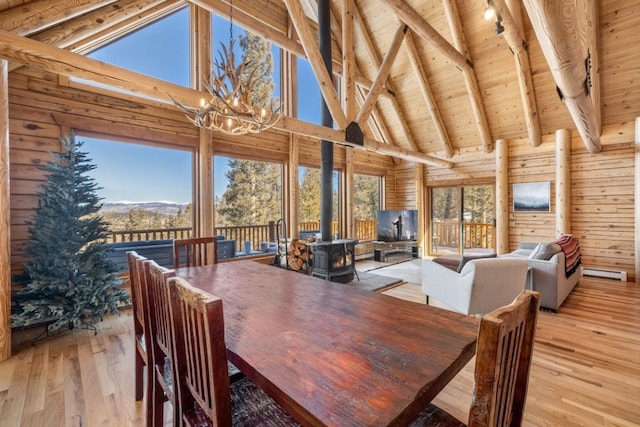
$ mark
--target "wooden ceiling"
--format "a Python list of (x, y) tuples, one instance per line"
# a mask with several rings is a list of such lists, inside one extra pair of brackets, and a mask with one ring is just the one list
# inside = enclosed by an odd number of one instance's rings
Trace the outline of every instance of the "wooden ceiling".
[[(356, 121), (365, 135), (365, 146), (383, 153), (448, 167), (462, 154), (490, 154), (497, 139), (526, 140), (534, 147), (558, 129), (578, 130), (588, 152), (599, 152), (602, 128), (632, 121), (640, 114), (640, 60), (637, 47), (640, 43), (640, 4), (635, 0), (491, 0), (502, 19), (503, 33), (497, 36), (495, 20), (484, 20), (485, 0), (330, 0), (333, 43), (333, 72), (341, 76), (343, 100), (337, 99), (317, 49), (317, 2), (312, 0), (233, 0), (235, 23), (262, 35), (291, 52), (309, 57), (339, 131), (323, 137), (345, 143), (344, 130), (349, 123)], [(42, 43), (82, 54), (190, 3), (185, 1), (131, 0), (32, 0), (0, 0), (0, 55), (9, 58), (11, 70), (23, 63), (50, 68), (61, 62), (60, 72), (85, 77), (91, 69), (95, 80), (108, 80), (109, 76), (99, 77), (101, 68), (45, 50)], [(192, 0), (193, 4), (228, 18), (229, 3), (219, 0)], [(299, 133), (321, 135), (316, 128), (294, 120), (282, 120), (280, 128)], [(123, 74), (124, 85), (138, 85), (137, 92), (146, 93), (152, 90), (140, 80)], [(26, 40), (11, 36), (34, 39), (40, 44), (25, 45)], [(181, 100), (195, 100), (196, 96), (187, 94)]]

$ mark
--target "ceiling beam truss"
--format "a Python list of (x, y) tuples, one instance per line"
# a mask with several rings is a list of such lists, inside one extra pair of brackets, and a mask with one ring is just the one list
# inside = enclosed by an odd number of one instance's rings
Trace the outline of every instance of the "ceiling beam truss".
[(587, 149), (591, 153), (601, 152), (600, 132), (589, 89), (589, 67), (585, 66), (588, 55), (587, 19), (590, 0), (562, 0), (555, 1), (525, 0), (524, 3), (534, 30), (559, 91), (580, 134)]

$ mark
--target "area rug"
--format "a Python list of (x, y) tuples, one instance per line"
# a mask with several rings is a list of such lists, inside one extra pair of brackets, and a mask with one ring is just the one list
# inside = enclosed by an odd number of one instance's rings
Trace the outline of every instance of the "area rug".
[(404, 281), (402, 279), (380, 275), (372, 273), (364, 272), (359, 271), (357, 278), (345, 284), (348, 286), (353, 286), (365, 290), (378, 292), (400, 284)]

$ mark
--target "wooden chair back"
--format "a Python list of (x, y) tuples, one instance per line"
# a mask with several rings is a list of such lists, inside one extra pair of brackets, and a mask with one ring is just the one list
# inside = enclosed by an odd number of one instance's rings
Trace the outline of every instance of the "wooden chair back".
[(469, 416), (469, 426), (520, 426), (522, 422), (527, 391), (537, 318), (540, 305), (540, 297), (538, 292), (525, 290), (510, 305), (502, 307), (482, 317), (479, 329), (476, 356), (473, 400)]
[(176, 422), (179, 410), (179, 402), (176, 398), (175, 387), (176, 379), (173, 364), (174, 363), (170, 311), (168, 297), (169, 278), (175, 276), (175, 272), (158, 265), (154, 260), (144, 263), (147, 286), (147, 301), (149, 313), (149, 341), (148, 345), (151, 349), (152, 361), (149, 374), (154, 376), (153, 398), (149, 400), (153, 417), (153, 425), (159, 426), (164, 424), (163, 417), (163, 405), (165, 398), (172, 403), (174, 410), (174, 425), (181, 425)]
[[(134, 251), (129, 251), (126, 253), (129, 273), (129, 280), (131, 291), (134, 328), (134, 335), (136, 351), (135, 360), (135, 400), (142, 400), (144, 393), (144, 367), (148, 365), (149, 360), (145, 336), (148, 329), (148, 316), (145, 302), (146, 300), (144, 293), (146, 286), (145, 277), (142, 273), (144, 267), (143, 263), (148, 260)], [(151, 386), (147, 385), (147, 395), (149, 395)]]
[[(198, 266), (218, 263), (217, 244), (217, 237), (201, 237), (195, 238), (176, 239), (173, 241), (174, 263), (174, 268)], [(184, 259), (184, 263), (180, 262)]]
[[(201, 425), (227, 426), (232, 425), (230, 384), (227, 363), (222, 300), (193, 287), (182, 278), (174, 277), (169, 288), (174, 337), (176, 347), (181, 349), (176, 355), (176, 369), (180, 383), (178, 387), (182, 407), (186, 412), (182, 416), (188, 426), (190, 418), (205, 415), (209, 422)], [(190, 410), (195, 407), (196, 411)]]

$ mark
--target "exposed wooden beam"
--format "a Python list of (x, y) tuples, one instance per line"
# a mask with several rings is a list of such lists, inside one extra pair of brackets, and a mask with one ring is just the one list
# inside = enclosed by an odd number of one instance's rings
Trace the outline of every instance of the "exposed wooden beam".
[(509, 150), (507, 140), (499, 139), (496, 142), (496, 183), (495, 202), (497, 239), (496, 240), (496, 252), (498, 256), (510, 253), (509, 242), (509, 219), (508, 214), (509, 208), (508, 199), (509, 190), (508, 183), (509, 171), (508, 167), (509, 159)]
[(356, 67), (354, 47), (355, 47), (355, 6), (353, 0), (344, 0), (342, 6), (342, 42), (341, 44), (343, 69), (341, 82), (342, 84), (342, 95), (347, 122), (351, 123), (355, 120), (357, 113), (356, 91), (355, 82)]
[(434, 95), (430, 85), (421, 60), (420, 58), (412, 35), (410, 31), (406, 38), (406, 44), (407, 52), (419, 85), (424, 100), (429, 112), (437, 134), (447, 158), (453, 157), (453, 148), (450, 140)]
[[(356, 22), (359, 35), (359, 39), (363, 44), (367, 53), (369, 60), (373, 67), (380, 68), (382, 64), (368, 30), (356, 5), (355, 11), (356, 15)], [(404, 138), (412, 151), (419, 151), (413, 135), (395, 95), (389, 98), (391, 102), (398, 121), (404, 134)], [(384, 127), (376, 106), (373, 111), (373, 117), (375, 117), (375, 121), (379, 123)], [(391, 81), (387, 80), (385, 86), (395, 94), (395, 90)], [(387, 131), (387, 136), (383, 139), (388, 142), (397, 145), (389, 136)], [(365, 101), (362, 100), (361, 105)]]
[(27, 3), (18, 5), (0, 12), (0, 30), (11, 32), (18, 35), (27, 36), (75, 17), (99, 8), (108, 4), (116, 2), (116, 0), (59, 0), (55, 1), (49, 0), (36, 0)]
[(472, 66), (467, 57), (453, 46), (432, 27), (426, 21), (421, 15), (417, 12), (404, 0), (382, 0), (383, 3), (390, 7), (399, 18), (408, 25), (414, 31), (437, 48), (452, 62), (458, 66), (461, 70)]
[(366, 121), (371, 113), (376, 102), (383, 87), (384, 83), (387, 79), (394, 61), (401, 46), (408, 28), (406, 24), (402, 23), (397, 29), (391, 44), (374, 80), (373, 86), (360, 110), (356, 118), (356, 122), (360, 123)]
[(9, 126), (8, 65), (7, 61), (0, 58), (0, 362), (9, 359), (11, 355), (11, 254), (10, 245), (11, 241), (10, 234), (11, 229), (10, 224), (10, 149)]
[(593, 104), (588, 91), (588, 78), (585, 63), (587, 56), (587, 13), (589, 0), (559, 0), (555, 1), (525, 0), (524, 4), (540, 45), (558, 88), (588, 151), (592, 153), (600, 152), (602, 148), (598, 126)]
[(104, 6), (91, 12), (74, 18), (48, 29), (33, 35), (31, 38), (60, 48), (65, 48), (86, 39), (104, 29), (110, 28), (134, 16), (134, 15), (143, 13), (160, 4), (164, 4), (165, 8), (167, 2), (163, 0), (119, 0), (118, 2)]
[(295, 28), (311, 66), (328, 109), (336, 124), (339, 129), (345, 129), (348, 123), (338, 98), (332, 77), (329, 73), (325, 65), (312, 32), (306, 21), (306, 17), (302, 8), (298, 0), (284, 0)]
[[(485, 152), (489, 153), (493, 151), (494, 143), (491, 137), (489, 126), (482, 99), (477, 77), (473, 68), (469, 66), (462, 69), (465, 84), (470, 97), (471, 107), (479, 134), (480, 139), (484, 148)], [(443, 0), (443, 5), (447, 19), (454, 41), (455, 46), (466, 58), (470, 58), (457, 7), (455, 0)]]
[(602, 135), (602, 114), (601, 95), (599, 53), (600, 29), (599, 21), (600, 13), (599, 7), (600, 5), (600, 0), (592, 0), (588, 2), (589, 6), (587, 19), (588, 25), (588, 50), (590, 59), (589, 63), (590, 69), (590, 95), (594, 107), (594, 111), (598, 135)]
[[(164, 14), (174, 10), (176, 4), (184, 4), (184, 0), (120, 0), (119, 2), (105, 6), (92, 12), (82, 15), (43, 31), (33, 34), (30, 38), (61, 48), (66, 48), (75, 52), (87, 52), (104, 43), (112, 38), (116, 38), (126, 32), (131, 31), (146, 23), (148, 19), (156, 19), (159, 13)], [(10, 64), (10, 72), (20, 68), (23, 64), (14, 63)], [(143, 12), (145, 17), (141, 18)]]
[[(0, 57), (19, 61), (27, 65), (69, 77), (77, 77), (122, 89), (149, 98), (168, 103), (169, 94), (183, 104), (193, 106), (199, 105), (200, 99), (204, 94), (202, 92), (99, 61), (65, 50), (53, 47), (37, 41), (22, 37), (0, 30)], [(275, 128), (317, 139), (323, 139), (349, 146), (354, 146), (346, 140), (344, 131), (332, 129), (284, 116)], [(356, 146), (354, 148), (362, 148), (382, 154), (446, 168), (452, 167), (454, 163), (431, 156), (413, 152), (366, 138), (364, 147)]]
[[(308, 59), (303, 47), (297, 40), (287, 36), (288, 32), (287, 24), (288, 20), (288, 15), (286, 9), (282, 12), (282, 19), (277, 19), (272, 17), (269, 21), (271, 25), (267, 24), (263, 21), (265, 14), (261, 13), (253, 15), (245, 10), (253, 11), (257, 7), (250, 2), (234, 1), (234, 22), (236, 22), (244, 28), (270, 41), (284, 49), (300, 57)], [(226, 19), (229, 19), (229, 5), (220, 0), (189, 0), (189, 1)], [(356, 82), (361, 86), (367, 89), (371, 88), (372, 82), (356, 72)], [(333, 59), (334, 66), (333, 70), (335, 74), (341, 74), (342, 66), (341, 56), (336, 55)], [(313, 38), (317, 40), (317, 25), (305, 16), (305, 20), (310, 27), (313, 26)], [(382, 91), (382, 95), (388, 97), (392, 95), (386, 91)], [(274, 15), (273, 11), (269, 10), (270, 14), (268, 16)], [(276, 3), (269, 3), (269, 7)], [(282, 20), (284, 24), (278, 24)]]
[(524, 38), (522, 30), (522, 19), (520, 7), (518, 2), (512, 1), (511, 7), (507, 6), (504, 0), (492, 0), (496, 11), (501, 16), (504, 29), (503, 36), (514, 55), (519, 86), (530, 145), (537, 148), (541, 143), (541, 134), (540, 125), (528, 53), (527, 43)]
[(555, 236), (559, 237), (564, 234), (571, 234), (571, 132), (566, 129), (560, 129), (556, 131), (555, 160), (555, 187), (556, 217)]

